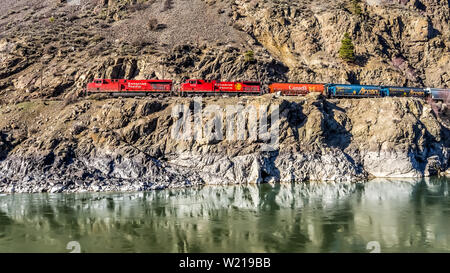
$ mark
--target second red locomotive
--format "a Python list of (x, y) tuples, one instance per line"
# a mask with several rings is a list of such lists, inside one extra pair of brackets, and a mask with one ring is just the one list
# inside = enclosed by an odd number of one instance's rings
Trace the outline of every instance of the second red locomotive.
[(200, 94), (204, 95), (217, 94), (243, 95), (257, 95), (261, 94), (261, 84), (258, 82), (249, 81), (235, 82), (221, 82), (213, 80), (211, 81), (195, 79), (191, 79), (182, 84), (180, 89), (181, 95), (190, 94)]

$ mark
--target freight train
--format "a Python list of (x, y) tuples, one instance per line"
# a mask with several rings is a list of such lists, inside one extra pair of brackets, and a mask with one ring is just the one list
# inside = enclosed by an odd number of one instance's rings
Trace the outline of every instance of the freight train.
[(181, 84), (179, 90), (174, 90), (174, 84), (172, 80), (136, 80), (114, 79), (96, 79), (87, 85), (86, 94), (97, 93), (104, 93), (117, 96), (155, 95), (189, 96), (200, 95), (232, 95), (236, 96), (247, 95), (261, 95), (267, 93), (279, 93), (285, 96), (302, 96), (314, 92), (318, 92), (328, 97), (337, 98), (342, 98), (346, 97), (355, 98), (382, 97), (412, 97), (425, 98), (429, 97), (435, 100), (439, 100), (446, 101), (450, 100), (450, 89), (434, 88), (419, 88), (387, 86), (336, 84), (312, 83), (270, 83), (265, 90), (260, 82), (252, 81), (224, 82), (213, 80), (190, 79)]

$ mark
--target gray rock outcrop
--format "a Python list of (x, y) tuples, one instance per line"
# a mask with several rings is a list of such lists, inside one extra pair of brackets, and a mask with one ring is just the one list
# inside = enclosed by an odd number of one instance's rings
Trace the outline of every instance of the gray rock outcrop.
[[(66, 105), (62, 102), (37, 101), (2, 107), (1, 112), (5, 119), (0, 122), (0, 130), (2, 153), (0, 160), (0, 192), (136, 191), (213, 184), (219, 185), (228, 184), (318, 181), (350, 182), (363, 181), (371, 177), (419, 177), (445, 174), (449, 166), (449, 130), (434, 113), (430, 105), (423, 100), (410, 98), (355, 99), (331, 100), (313, 94), (306, 97), (293, 98), (272, 96), (231, 98), (204, 98), (201, 102), (204, 108), (216, 105), (218, 110), (212, 115), (203, 115), (202, 120), (204, 126), (219, 118), (227, 131), (226, 115), (218, 113), (228, 106), (258, 107), (263, 106), (273, 112), (274, 106), (279, 106), (278, 145), (274, 150), (265, 151), (266, 140), (260, 137), (239, 139), (231, 138), (215, 139), (213, 130), (204, 130), (203, 138), (184, 138), (171, 134), (179, 119), (172, 112), (174, 108), (184, 104), (188, 110), (199, 100), (192, 98), (137, 99), (90, 99)], [(231, 116), (235, 122), (239, 116)]]

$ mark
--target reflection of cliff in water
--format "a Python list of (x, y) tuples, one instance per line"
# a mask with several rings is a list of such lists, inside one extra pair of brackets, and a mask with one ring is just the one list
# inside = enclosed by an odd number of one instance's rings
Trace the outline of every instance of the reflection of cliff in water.
[(441, 180), (429, 181), (375, 180), (365, 184), (328, 183), (284, 184), (253, 186), (212, 187), (121, 194), (60, 194), (56, 195), (38, 194), (24, 194), (0, 196), (0, 252), (11, 251), (65, 251), (66, 243), (73, 240), (79, 241), (84, 251), (189, 252), (284, 252), (301, 251), (316, 252), (366, 252), (365, 245), (370, 241), (379, 241), (384, 251), (403, 251), (450, 250), (449, 214), (448, 183)]

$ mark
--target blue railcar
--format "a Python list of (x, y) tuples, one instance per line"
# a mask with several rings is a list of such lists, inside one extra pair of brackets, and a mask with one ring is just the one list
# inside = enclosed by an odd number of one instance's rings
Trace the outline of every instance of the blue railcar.
[(423, 98), (428, 96), (428, 93), (426, 89), (422, 88), (401, 87), (397, 87), (389, 86), (382, 88), (385, 90), (386, 96), (395, 97), (419, 97)]
[(358, 85), (335, 84), (328, 84), (327, 89), (328, 95), (332, 97), (380, 97), (385, 96), (385, 93), (381, 86)]
[(426, 88), (427, 92), (430, 94), (432, 99), (434, 100), (438, 100), (446, 102), (450, 101), (450, 89), (434, 88)]

